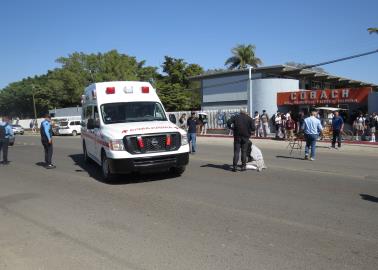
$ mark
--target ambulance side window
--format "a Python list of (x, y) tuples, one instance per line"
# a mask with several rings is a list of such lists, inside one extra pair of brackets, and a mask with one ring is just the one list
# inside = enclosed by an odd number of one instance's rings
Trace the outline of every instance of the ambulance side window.
[(93, 106), (89, 106), (85, 108), (84, 117), (83, 121), (82, 122), (82, 126), (85, 127), (86, 127), (88, 120), (89, 119), (93, 118), (92, 117), (92, 110)]
[(100, 122), (98, 110), (97, 106), (94, 106), (94, 113), (95, 127), (99, 128), (100, 126)]

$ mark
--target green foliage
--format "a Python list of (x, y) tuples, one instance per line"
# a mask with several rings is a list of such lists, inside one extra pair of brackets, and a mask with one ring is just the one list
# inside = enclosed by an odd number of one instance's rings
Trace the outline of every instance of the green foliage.
[(111, 81), (148, 81), (156, 87), (164, 105), (169, 110), (183, 110), (200, 107), (200, 98), (196, 91), (192, 92), (186, 90), (194, 86), (187, 78), (203, 73), (203, 68), (196, 64), (188, 64), (182, 59), (177, 59), (170, 57), (166, 57), (162, 67), (165, 74), (160, 74), (157, 72), (158, 68), (151, 66), (145, 66), (145, 61), (139, 61), (134, 57), (113, 50), (105, 53), (91, 54), (87, 54), (75, 52), (67, 57), (60, 57), (56, 61), (61, 67), (48, 71), (45, 75), (28, 78), (10, 84), (0, 91), (0, 114), (24, 117), (34, 117), (32, 96), (34, 92), (37, 112), (39, 116), (51, 109), (55, 108), (68, 107), (80, 105), (81, 96), (85, 87), (94, 82)]
[(367, 29), (370, 34), (374, 33), (378, 34), (378, 28), (369, 28)]
[(203, 68), (196, 64), (188, 64), (182, 59), (178, 59), (166, 56), (165, 55), (165, 60), (162, 66), (163, 71), (166, 75), (161, 76), (156, 85), (158, 90), (158, 94), (162, 101), (167, 111), (191, 110), (200, 108), (200, 97), (198, 94), (198, 83), (191, 83), (188, 79), (192, 76), (198, 75), (203, 73)]
[(250, 44), (248, 45), (238, 45), (234, 48), (231, 51), (233, 56), (232, 56), (226, 60), (225, 64), (230, 69), (243, 69), (247, 67), (249, 65), (256, 68), (257, 67), (262, 64), (262, 60), (257, 57), (256, 56), (255, 52), (256, 48), (255, 45)]

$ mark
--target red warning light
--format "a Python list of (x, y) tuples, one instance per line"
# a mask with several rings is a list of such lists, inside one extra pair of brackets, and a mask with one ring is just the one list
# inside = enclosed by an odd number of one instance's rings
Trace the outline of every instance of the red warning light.
[(115, 87), (107, 87), (106, 90), (106, 94), (115, 94)]
[(143, 93), (149, 93), (149, 87), (148, 86), (144, 86), (141, 88), (142, 92)]

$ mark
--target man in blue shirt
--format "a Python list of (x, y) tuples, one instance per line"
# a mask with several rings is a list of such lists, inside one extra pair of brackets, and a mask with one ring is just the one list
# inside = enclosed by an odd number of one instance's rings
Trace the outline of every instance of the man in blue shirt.
[(319, 135), (323, 129), (320, 120), (316, 117), (318, 113), (316, 109), (314, 107), (311, 111), (311, 116), (304, 119), (303, 129), (306, 142), (305, 153), (305, 159), (308, 159), (309, 155), (309, 148), (311, 148), (311, 156), (310, 160), (315, 161), (316, 143)]
[(51, 123), (51, 116), (48, 114), (45, 115), (45, 119), (41, 124), (40, 130), (41, 136), (41, 141), (44, 148), (45, 159), (46, 169), (52, 169), (56, 167), (52, 164), (53, 147), (52, 136), (53, 135)]
[(4, 116), (2, 122), (0, 122), (0, 154), (2, 150), (3, 152), (3, 159), (2, 164), (6, 165), (9, 164), (8, 157), (8, 151), (9, 141), (10, 137), (14, 136), (14, 134), (11, 125), (7, 122), (9, 122), (9, 118)]
[(341, 146), (341, 132), (343, 131), (344, 123), (344, 122), (338, 111), (334, 111), (334, 116), (332, 120), (332, 130), (333, 134), (332, 143), (332, 147), (335, 148), (336, 143), (336, 139), (338, 143), (338, 148), (342, 147)]

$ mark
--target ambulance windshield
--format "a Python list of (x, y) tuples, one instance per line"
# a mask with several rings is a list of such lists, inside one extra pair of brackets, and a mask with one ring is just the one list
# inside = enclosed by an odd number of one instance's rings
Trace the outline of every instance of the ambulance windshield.
[(101, 112), (104, 124), (122, 123), (135, 122), (158, 121), (166, 121), (167, 119), (165, 113), (161, 104), (156, 102), (126, 102), (122, 103), (113, 103), (105, 104), (101, 105)]

